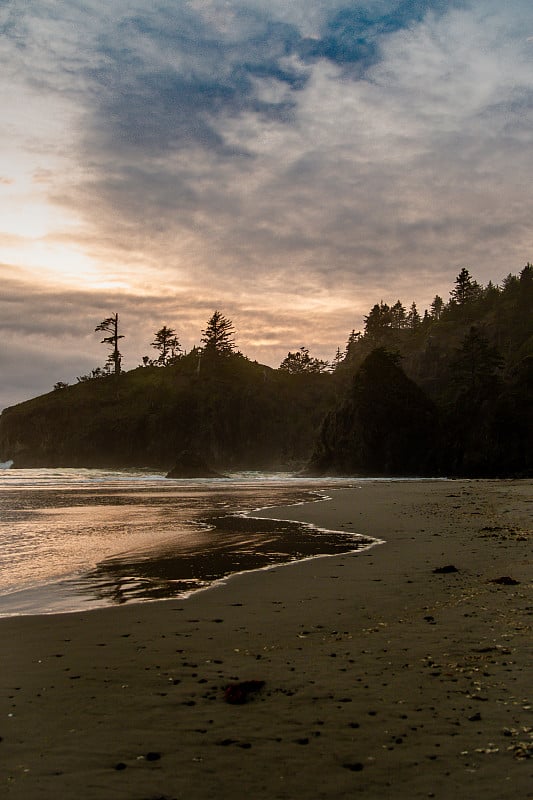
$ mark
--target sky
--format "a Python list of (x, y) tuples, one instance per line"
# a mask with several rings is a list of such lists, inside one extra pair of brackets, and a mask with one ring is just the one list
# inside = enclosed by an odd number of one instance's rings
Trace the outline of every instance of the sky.
[(499, 282), (532, 260), (533, 4), (527, 0), (181, 0), (0, 0), (0, 408), (51, 390), (56, 381), (70, 382), (106, 361), (107, 352), (94, 328), (106, 317), (119, 312), (124, 369), (137, 368), (144, 355), (156, 356), (149, 343), (164, 324), (175, 329), (185, 351), (195, 345), (215, 308), (234, 321), (237, 347), (248, 357), (276, 367), (288, 352), (306, 345), (314, 356), (330, 360), (376, 301), (416, 303), (422, 312), (437, 293), (446, 299), (463, 265), (480, 283)]

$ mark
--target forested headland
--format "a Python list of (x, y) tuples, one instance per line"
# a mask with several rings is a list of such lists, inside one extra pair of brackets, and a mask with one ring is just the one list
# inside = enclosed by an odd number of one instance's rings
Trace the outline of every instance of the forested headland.
[(154, 357), (145, 356), (137, 369), (123, 371), (118, 341), (128, 334), (120, 330), (118, 313), (96, 325), (108, 350), (107, 364), (69, 386), (59, 380), (51, 392), (5, 410), (0, 417), (0, 461), (12, 459), (15, 467), (144, 467), (169, 470), (183, 452), (197, 454), (216, 471), (260, 468), (306, 470), (312, 474), (391, 475), (529, 476), (533, 475), (533, 265), (527, 264), (517, 275), (510, 274), (498, 285), (481, 286), (463, 267), (445, 300), (436, 295), (429, 309), (421, 313), (414, 303), (407, 308), (400, 300), (376, 303), (364, 319), (364, 330), (351, 332), (330, 363), (313, 357), (306, 347), (291, 351), (276, 370), (250, 360), (236, 349), (232, 322), (217, 311), (210, 317), (199, 345), (187, 353), (181, 351), (178, 333), (166, 324), (153, 335)]

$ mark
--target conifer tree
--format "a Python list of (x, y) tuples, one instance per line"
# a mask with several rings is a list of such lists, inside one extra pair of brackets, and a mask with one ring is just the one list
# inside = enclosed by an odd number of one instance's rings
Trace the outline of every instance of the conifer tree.
[(375, 304), (370, 311), (368, 316), (364, 317), (365, 327), (365, 335), (374, 338), (379, 339), (386, 330), (390, 329), (392, 320), (390, 307), (382, 301), (378, 304)]
[(234, 328), (232, 322), (216, 310), (208, 321), (206, 329), (202, 331), (203, 336), (201, 340), (204, 346), (204, 352), (216, 355), (229, 355), (235, 351), (234, 332)]
[(336, 371), (343, 363), (346, 357), (346, 351), (343, 352), (338, 346), (335, 355), (331, 363), (332, 371)]
[(176, 356), (180, 350), (180, 344), (177, 336), (175, 330), (164, 325), (160, 330), (156, 332), (154, 340), (150, 345), (161, 353), (157, 360), (157, 364), (164, 366), (168, 365)]
[(291, 374), (312, 373), (317, 373), (324, 372), (330, 366), (327, 362), (310, 356), (309, 351), (306, 347), (302, 346), (297, 352), (289, 352), (285, 358), (281, 363), (279, 369), (287, 372)]
[(390, 310), (392, 328), (400, 330), (406, 326), (406, 309), (398, 298), (398, 301), (392, 306)]
[(356, 332), (355, 329), (352, 329), (347, 341), (345, 353), (345, 358), (348, 360), (353, 356), (356, 348), (357, 343), (361, 340), (361, 332), (359, 331)]
[(444, 306), (444, 302), (442, 298), (437, 294), (431, 304), (430, 309), (431, 317), (435, 320), (439, 320), (442, 314)]
[(503, 361), (497, 349), (490, 345), (488, 341), (478, 328), (472, 326), (456, 353), (456, 357), (451, 363), (455, 382), (459, 385), (472, 391), (487, 385), (496, 378), (503, 365)]
[(407, 317), (407, 321), (408, 327), (412, 330), (418, 329), (421, 323), (421, 318), (419, 313), (415, 302), (413, 302), (408, 313)]
[(480, 286), (471, 276), (467, 268), (463, 267), (455, 280), (455, 287), (450, 293), (451, 301), (457, 305), (462, 306), (471, 302), (479, 297), (480, 293)]
[(110, 335), (102, 339), (101, 343), (109, 344), (113, 348), (107, 359), (107, 364), (113, 364), (114, 374), (117, 375), (121, 373), (121, 362), (122, 356), (118, 349), (118, 340), (125, 337), (118, 334), (118, 325), (119, 315), (116, 313), (110, 317), (105, 319), (95, 328), (95, 332), (101, 331), (110, 333)]

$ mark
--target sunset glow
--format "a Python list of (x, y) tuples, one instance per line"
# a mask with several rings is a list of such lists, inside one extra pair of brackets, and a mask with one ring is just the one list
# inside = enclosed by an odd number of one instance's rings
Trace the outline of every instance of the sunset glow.
[[(277, 366), (288, 350), (305, 344), (316, 355), (329, 360), (375, 302), (416, 301), (422, 313), (437, 292), (447, 298), (458, 270), (465, 264), (482, 284), (519, 269), (531, 258), (532, 45), (533, 10), (526, 0), (502, 4), (495, 0), (350, 2), (339, 0), (288, 3), (247, 0), (150, 4), (139, 0), (129, 9), (111, 8), (100, 0), (77, 5), (13, 2), (0, 12), (3, 29), (0, 52), (3, 123), (0, 133), (0, 274), (2, 278), (2, 337), (17, 344), (0, 356), (5, 391), (0, 406), (16, 402), (99, 364), (103, 356), (93, 329), (103, 315), (119, 310), (125, 319), (124, 364), (135, 368), (160, 324), (174, 325), (186, 349), (198, 343), (202, 326), (215, 307), (235, 321), (239, 348), (250, 357)], [(18, 363), (34, 364), (36, 328), (47, 345), (46, 368), (40, 361), (21, 385)], [(57, 347), (57, 340), (67, 332), (75, 347)], [(53, 291), (62, 314), (45, 307)]]

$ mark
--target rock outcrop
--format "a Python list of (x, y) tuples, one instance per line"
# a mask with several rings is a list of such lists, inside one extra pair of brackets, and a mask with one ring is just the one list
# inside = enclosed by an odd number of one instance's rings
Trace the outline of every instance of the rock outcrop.
[(438, 414), (433, 404), (421, 389), (405, 375), (398, 362), (398, 357), (379, 347), (367, 357), (356, 374), (341, 404), (325, 418), (307, 474), (372, 475), (376, 476), (399, 475), (427, 475), (436, 469), (438, 458)]
[(226, 476), (211, 469), (201, 455), (185, 450), (180, 453), (178, 457), (175, 466), (167, 473), (166, 478), (172, 478), (176, 479), (185, 478), (222, 478)]

